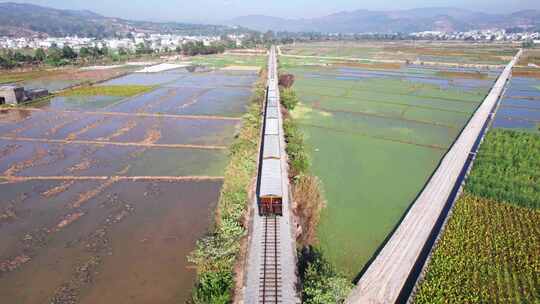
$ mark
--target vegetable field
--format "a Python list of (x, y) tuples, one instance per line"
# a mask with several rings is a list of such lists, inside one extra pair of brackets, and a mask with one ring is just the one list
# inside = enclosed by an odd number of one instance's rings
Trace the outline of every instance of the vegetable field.
[(457, 202), (447, 227), (434, 253), (424, 280), (415, 299), (415, 303), (538, 303), (538, 296), (540, 292), (539, 278), (540, 268), (540, 211), (497, 202), (471, 194), (466, 192)]
[(509, 130), (495, 129), (488, 134), (478, 154), (474, 169), (467, 182), (466, 189), (473, 194), (498, 201), (502, 201), (530, 208), (540, 208), (540, 134), (535, 134)]
[(435, 249), (425, 277), (421, 284), (415, 299), (416, 303), (538, 303), (540, 291), (540, 204), (540, 134), (504, 129), (492, 129), (487, 135), (479, 150), (476, 160), (465, 187), (465, 193), (457, 200), (447, 226)]

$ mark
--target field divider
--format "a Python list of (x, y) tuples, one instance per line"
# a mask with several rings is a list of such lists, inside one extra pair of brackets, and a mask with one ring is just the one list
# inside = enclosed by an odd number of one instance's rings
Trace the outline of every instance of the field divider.
[(425, 148), (447, 151), (449, 147), (433, 144), (425, 144), (417, 143), (410, 141), (391, 138), (380, 136), (371, 135), (367, 132), (347, 130), (337, 128), (333, 128), (319, 125), (299, 122), (296, 123), (299, 125), (326, 130), (334, 132), (349, 134), (367, 137), (380, 140), (389, 141), (397, 143), (417, 146)]
[(139, 113), (116, 112), (102, 111), (88, 111), (66, 110), (55, 110), (36, 108), (27, 107), (23, 108), (6, 108), (1, 111), (35, 111), (72, 114), (70, 113), (97, 115), (116, 116), (139, 117), (149, 117), (168, 118), (202, 120), (224, 120), (239, 121), (242, 119), (239, 117), (217, 116), (215, 115), (188, 115), (176, 114), (154, 113), (139, 112)]
[[(415, 123), (435, 126), (448, 128), (449, 129), (458, 129), (459, 127), (455, 125), (446, 124), (440, 123), (421, 120), (411, 119), (406, 118), (402, 117), (375, 113), (371, 112), (359, 111), (348, 110), (332, 109), (328, 108), (318, 105), (314, 104), (313, 106), (307, 106), (314, 109), (326, 112), (335, 113), (353, 114), (354, 115), (367, 116), (388, 119), (402, 121)], [(409, 109), (404, 109), (407, 110)]]
[[(310, 59), (318, 59), (340, 61), (363, 61), (375, 63), (394, 63), (407, 64), (407, 60), (378, 59), (370, 58), (362, 58), (344, 57), (324, 56), (302, 55), (284, 54), (280, 56), (286, 57)], [(477, 68), (503, 68), (506, 66), (503, 64), (480, 64), (468, 63), (446, 62), (428, 61), (424, 61), (417, 60), (409, 63), (415, 65), (440, 66), (460, 67)]]
[(126, 181), (220, 181), (225, 178), (222, 176), (116, 176), (111, 176), (0, 176), (0, 181), (4, 179), (8, 183), (14, 182), (35, 181), (66, 181), (70, 180), (77, 181), (101, 181), (105, 180)]
[(159, 148), (187, 149), (215, 150), (224, 150), (228, 148), (226, 146), (216, 145), (205, 145), (183, 144), (159, 144), (153, 143), (131, 142), (114, 142), (108, 141), (86, 140), (53, 139), (32, 138), (28, 137), (18, 137), (0, 136), (0, 140), (10, 141), (29, 142), (49, 143), (64, 144), (98, 145), (106, 145), (119, 146), (136, 147)]

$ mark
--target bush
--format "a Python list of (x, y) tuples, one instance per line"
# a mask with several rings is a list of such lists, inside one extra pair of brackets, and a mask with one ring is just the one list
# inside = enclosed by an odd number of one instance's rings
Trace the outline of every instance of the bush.
[(284, 107), (288, 110), (290, 111), (294, 110), (294, 109), (299, 102), (299, 100), (294, 90), (290, 88), (286, 88), (280, 87), (280, 92), (281, 102)]
[(305, 150), (303, 136), (301, 132), (298, 127), (291, 118), (286, 118), (283, 124), (285, 139), (287, 143), (286, 151), (289, 157), (290, 169), (289, 175), (292, 177), (295, 177), (301, 174), (306, 174), (308, 171), (310, 165), (308, 156)]
[(354, 286), (342, 275), (337, 273), (332, 266), (324, 257), (321, 251), (314, 247), (305, 247), (298, 252), (299, 260), (299, 273), (303, 286), (302, 299), (302, 303), (309, 304), (343, 303)]
[(316, 231), (320, 218), (321, 210), (325, 207), (325, 203), (321, 188), (320, 183), (317, 177), (310, 175), (301, 175), (297, 177), (292, 185), (292, 189), (294, 200), (294, 214), (298, 217), (299, 223), (302, 228), (302, 233), (298, 238), (297, 242), (302, 246), (314, 244), (316, 241)]

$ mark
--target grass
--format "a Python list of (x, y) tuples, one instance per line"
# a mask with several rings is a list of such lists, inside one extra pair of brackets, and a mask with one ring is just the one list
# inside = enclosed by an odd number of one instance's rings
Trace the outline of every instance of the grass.
[(57, 71), (41, 70), (33, 70), (29, 71), (3, 71), (0, 74), (0, 84), (7, 83), (11, 83), (18, 82), (26, 80), (33, 79), (58, 73)]
[(538, 274), (540, 270), (540, 256), (538, 252), (540, 245), (540, 211), (510, 205), (466, 193), (457, 201), (446, 229), (434, 253), (424, 280), (415, 298), (416, 303), (537, 303), (540, 290), (538, 284)]
[(237, 138), (230, 148), (229, 162), (225, 171), (223, 184), (215, 217), (215, 226), (210, 234), (199, 240), (195, 249), (188, 259), (197, 267), (197, 280), (193, 293), (193, 303), (228, 303), (232, 301), (232, 292), (234, 285), (234, 268), (237, 258), (240, 253), (240, 242), (247, 232), (243, 222), (248, 205), (248, 190), (256, 173), (258, 147), (261, 124), (260, 114), (262, 102), (265, 96), (264, 85), (265, 73), (261, 73), (261, 81), (257, 84), (248, 113), (243, 116), (243, 125)]
[(190, 61), (195, 64), (198, 64), (208, 66), (215, 68), (222, 68), (228, 66), (254, 66), (261, 67), (265, 66), (266, 62), (266, 56), (252, 55), (247, 55), (243, 56), (233, 55), (228, 54), (226, 55), (221, 54), (217, 55), (213, 55), (197, 56), (190, 58)]
[(58, 94), (60, 96), (99, 96), (103, 95), (107, 96), (128, 97), (137, 95), (149, 92), (155, 89), (155, 86), (137, 85), (116, 85), (112, 86), (86, 86), (78, 87), (73, 89), (65, 90)]
[(474, 169), (468, 180), (466, 189), (473, 194), (499, 201), (503, 201), (522, 206), (534, 208), (540, 208), (540, 134), (500, 129), (495, 129), (488, 133), (476, 160)]

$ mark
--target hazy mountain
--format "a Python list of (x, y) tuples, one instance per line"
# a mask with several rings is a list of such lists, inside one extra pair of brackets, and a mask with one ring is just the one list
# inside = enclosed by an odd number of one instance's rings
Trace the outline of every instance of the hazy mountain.
[(540, 28), (540, 10), (525, 10), (508, 14), (489, 14), (454, 8), (420, 8), (407, 10), (389, 11), (375, 11), (365, 10), (345, 11), (321, 17), (308, 19), (288, 19), (257, 15), (253, 15), (238, 17), (227, 22), (227, 24), (241, 26), (260, 31), (272, 30), (276, 31), (311, 32), (309, 31), (332, 33), (336, 32), (347, 33), (355, 33), (376, 32), (381, 33), (402, 32), (407, 33), (411, 32), (433, 30), (456, 31), (491, 28), (529, 27)]
[(126, 20), (118, 18), (106, 17), (87, 10), (82, 11), (54, 9), (30, 4), (14, 3), (0, 3), (0, 36), (13, 36), (17, 37), (34, 35), (47, 36), (62, 36), (73, 35), (93, 37), (108, 37), (126, 34), (133, 30), (140, 32), (178, 33), (189, 34), (209, 34), (222, 33), (227, 31), (231, 28), (224, 26), (204, 25), (177, 23), (164, 23)]

